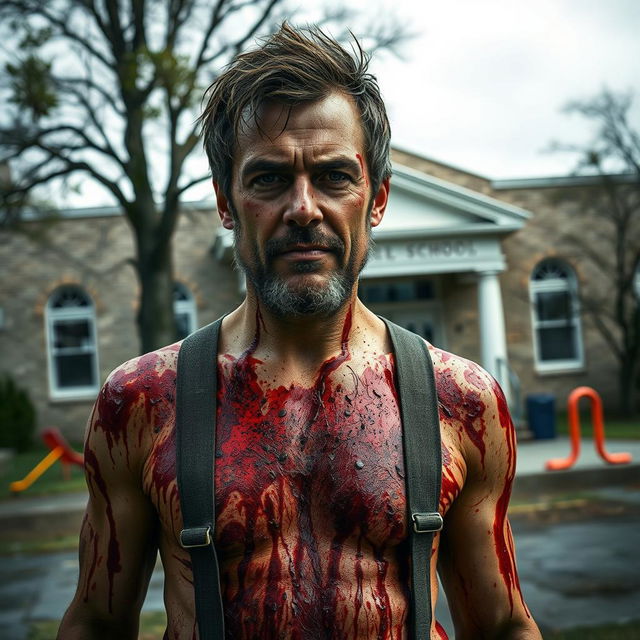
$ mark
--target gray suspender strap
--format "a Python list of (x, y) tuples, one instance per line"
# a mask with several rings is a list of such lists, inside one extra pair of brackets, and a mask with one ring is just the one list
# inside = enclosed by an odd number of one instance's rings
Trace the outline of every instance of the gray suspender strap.
[(224, 640), (224, 619), (220, 586), (219, 569), (214, 543), (215, 504), (214, 499), (214, 462), (217, 386), (217, 347), (221, 319), (190, 335), (184, 340), (179, 353), (177, 368), (176, 420), (177, 478), (184, 527), (180, 535), (181, 545), (189, 550), (191, 557), (199, 635), (200, 640)]
[(434, 532), (442, 529), (443, 522), (438, 510), (441, 482), (441, 446), (437, 398), (432, 361), (422, 338), (386, 320), (395, 353), (396, 370), (403, 430), (403, 443), (408, 511), (412, 528), (410, 541), (412, 563), (411, 580), (413, 639), (429, 639), (432, 619), (430, 568)]
[[(191, 552), (197, 617), (200, 640), (224, 640), (224, 621), (218, 563), (214, 546), (214, 460), (217, 384), (217, 347), (221, 319), (186, 337), (179, 352), (177, 374), (176, 419), (177, 443), (177, 479), (184, 526), (180, 536), (181, 545)], [(424, 341), (418, 336), (386, 320), (394, 349), (403, 431), (403, 442), (408, 511), (413, 526), (410, 532), (412, 565), (411, 579), (413, 639), (429, 638), (432, 616), (430, 577), (431, 550), (434, 532), (442, 528), (442, 518), (438, 512), (441, 478), (440, 434), (433, 366)]]

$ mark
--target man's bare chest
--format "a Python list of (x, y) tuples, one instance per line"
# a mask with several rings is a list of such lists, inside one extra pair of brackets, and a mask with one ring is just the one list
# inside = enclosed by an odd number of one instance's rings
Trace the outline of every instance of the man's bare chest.
[(405, 536), (405, 494), (401, 426), (396, 391), (389, 362), (378, 362), (372, 367), (350, 371), (348, 376), (326, 376), (310, 387), (294, 385), (264, 388), (250, 368), (236, 368), (219, 376), (216, 446), (216, 475), (217, 530), (220, 547), (239, 550), (271, 539), (270, 528), (276, 527), (280, 535), (298, 536), (303, 529), (324, 538), (347, 538), (365, 535), (373, 542), (386, 540), (395, 544)]

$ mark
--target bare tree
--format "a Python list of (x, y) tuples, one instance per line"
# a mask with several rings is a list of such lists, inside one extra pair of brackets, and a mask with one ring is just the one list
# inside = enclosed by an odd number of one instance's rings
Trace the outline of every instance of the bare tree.
[[(51, 0), (3, 0), (0, 6), (1, 41), (14, 45), (0, 74), (0, 93), (9, 107), (0, 118), (0, 164), (5, 174), (0, 181), (0, 227), (12, 224), (27, 205), (37, 201), (32, 194), (79, 173), (101, 187), (119, 204), (134, 234), (136, 254), (134, 262), (141, 290), (137, 324), (143, 353), (174, 340), (175, 330), (172, 302), (173, 282), (171, 247), (184, 192), (208, 177), (201, 162), (198, 176), (193, 152), (198, 145), (197, 109), (205, 88), (213, 81), (219, 69), (258, 36), (273, 30), (276, 24), (295, 15), (284, 0)], [(370, 51), (380, 47), (392, 50), (408, 35), (394, 20), (366, 31)], [(342, 9), (324, 12), (319, 22), (342, 38), (353, 15)]]
[(578, 197), (580, 221), (576, 221), (571, 232), (564, 234), (563, 239), (573, 248), (576, 261), (582, 264), (596, 276), (582, 283), (580, 298), (582, 309), (590, 318), (618, 361), (619, 367), (619, 403), (621, 412), (629, 416), (638, 409), (638, 390), (640, 383), (640, 134), (630, 123), (630, 111), (633, 104), (633, 94), (619, 94), (605, 90), (589, 100), (572, 102), (566, 106), (566, 112), (578, 114), (594, 122), (598, 128), (591, 143), (579, 146), (554, 144), (555, 149), (579, 152), (577, 172), (597, 176), (594, 184), (583, 189)]

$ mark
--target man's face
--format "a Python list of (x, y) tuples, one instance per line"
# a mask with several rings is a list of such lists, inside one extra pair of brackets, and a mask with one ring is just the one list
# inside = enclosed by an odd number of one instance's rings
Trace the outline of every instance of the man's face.
[(340, 309), (351, 296), (359, 273), (365, 264), (369, 246), (370, 229), (381, 221), (387, 199), (388, 181), (372, 197), (368, 172), (364, 159), (364, 142), (359, 116), (352, 99), (337, 92), (322, 100), (288, 109), (279, 104), (267, 104), (261, 109), (256, 122), (248, 123), (239, 136), (234, 157), (230, 203), (216, 187), (219, 211), (224, 227), (234, 229), (237, 259), (246, 272), (250, 286), (261, 301), (271, 312), (280, 317), (308, 314), (327, 316)]

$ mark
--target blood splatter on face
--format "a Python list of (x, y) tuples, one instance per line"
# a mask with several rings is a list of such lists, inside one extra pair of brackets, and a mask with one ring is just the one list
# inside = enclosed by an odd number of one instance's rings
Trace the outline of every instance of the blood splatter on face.
[(403, 637), (408, 597), (409, 558), (407, 549), (403, 459), (392, 357), (372, 358), (364, 368), (352, 366), (349, 345), (351, 315), (349, 311), (344, 324), (340, 354), (323, 362), (312, 385), (269, 388), (258, 380), (261, 362), (254, 356), (260, 333), (249, 349), (237, 358), (222, 356), (219, 369), (216, 480), (217, 541), (220, 553), (228, 637), (276, 637), (279, 633), (291, 638), (376, 637), (385, 639)]

